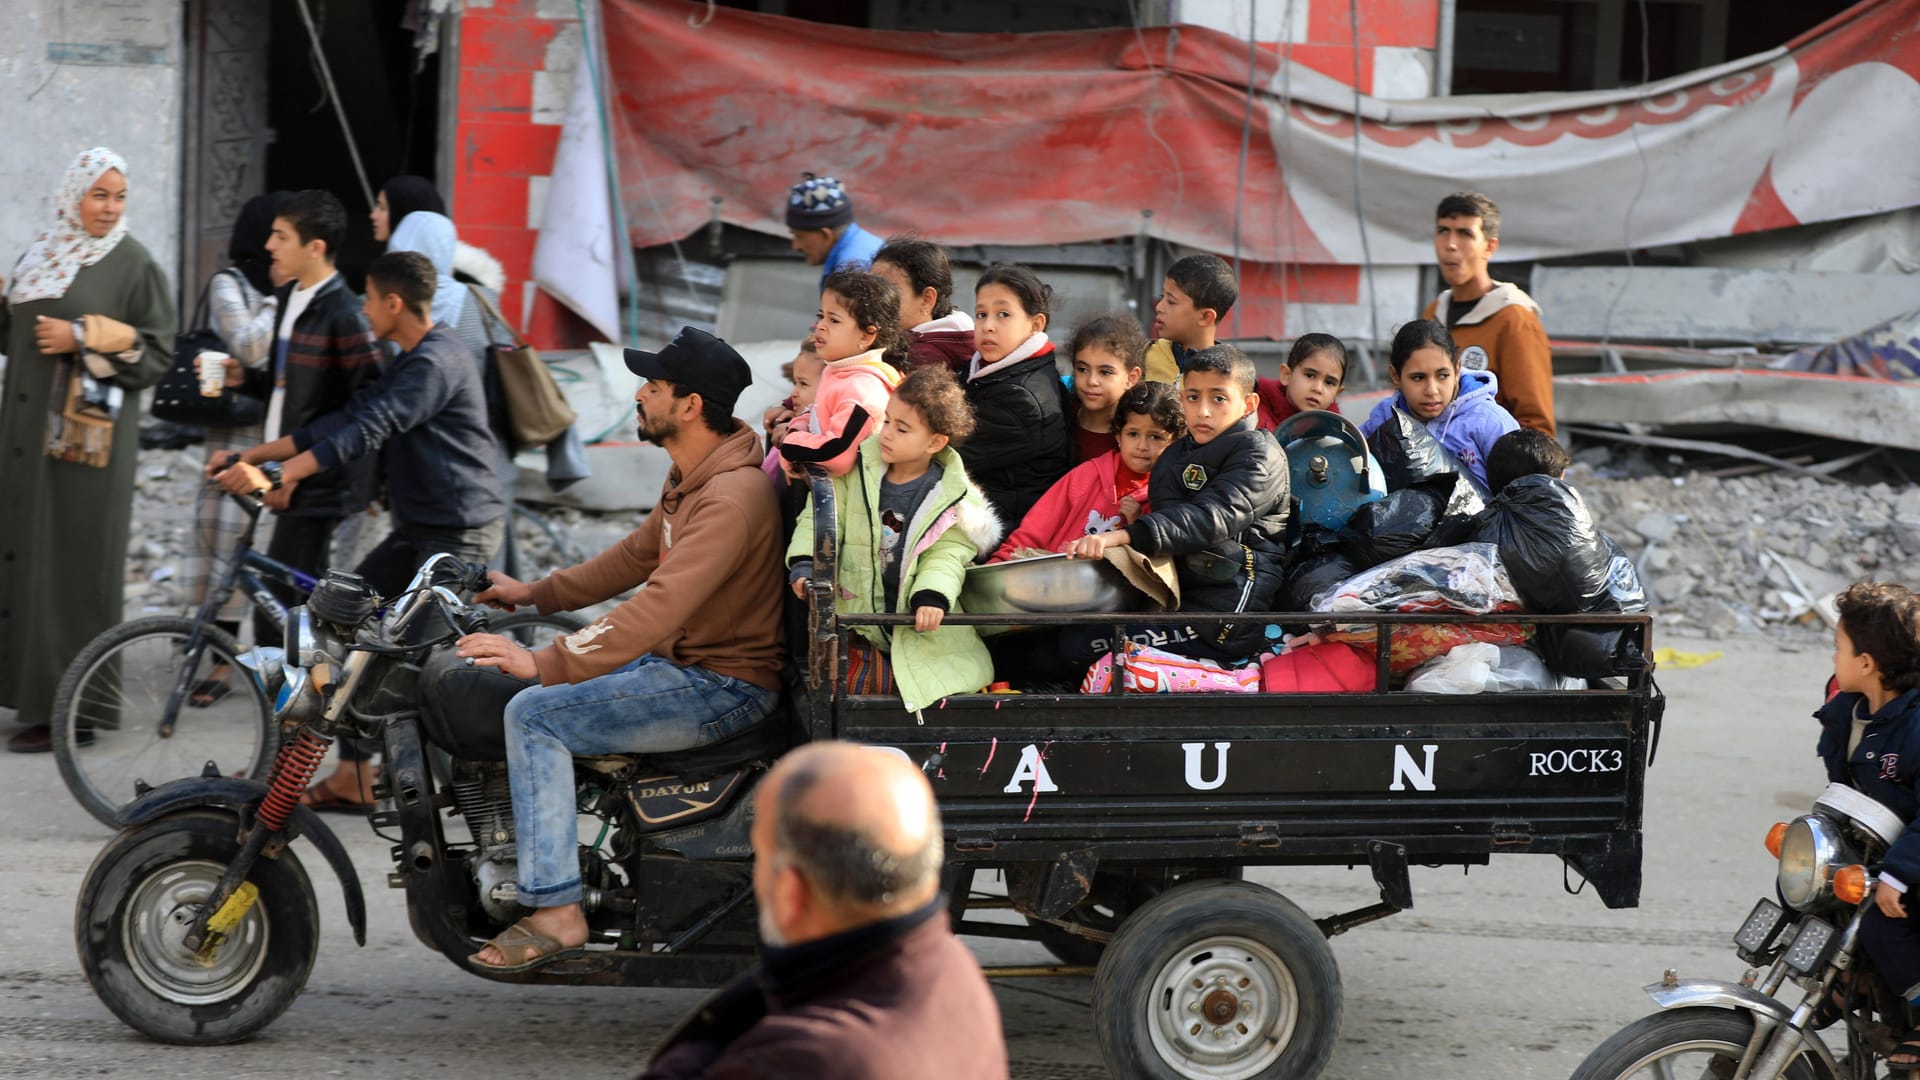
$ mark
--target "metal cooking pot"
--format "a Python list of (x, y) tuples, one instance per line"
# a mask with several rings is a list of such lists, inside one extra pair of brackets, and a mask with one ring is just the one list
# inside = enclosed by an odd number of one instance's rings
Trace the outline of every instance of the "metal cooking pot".
[(969, 567), (961, 590), (960, 610), (970, 613), (1108, 613), (1141, 611), (1149, 607), (1148, 597), (1128, 582), (1122, 572), (1105, 560), (1072, 559), (1062, 553)]

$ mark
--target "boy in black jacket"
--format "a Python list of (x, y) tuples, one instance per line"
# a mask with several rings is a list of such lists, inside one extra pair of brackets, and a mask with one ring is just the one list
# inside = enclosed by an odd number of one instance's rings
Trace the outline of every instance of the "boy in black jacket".
[[(1155, 463), (1148, 488), (1151, 510), (1124, 529), (1084, 537), (1070, 550), (1075, 557), (1100, 558), (1108, 547), (1129, 546), (1147, 556), (1166, 554), (1174, 557), (1183, 610), (1227, 612), (1270, 611), (1281, 583), (1289, 505), (1289, 471), (1284, 451), (1269, 433), (1256, 427), (1255, 369), (1249, 359), (1233, 346), (1217, 345), (1189, 353), (1180, 395), (1188, 430)], [(1231, 662), (1247, 659), (1265, 643), (1265, 623), (1239, 623), (1186, 629), (1189, 639), (1165, 647), (1188, 656)]]
[[(1815, 715), (1823, 726), (1818, 748), (1830, 780), (1856, 788), (1908, 822), (1908, 830), (1892, 844), (1879, 871), (1873, 904), (1861, 922), (1861, 941), (1868, 958), (1894, 991), (1920, 1005), (1920, 929), (1904, 897), (1920, 882), (1920, 829), (1916, 829), (1916, 778), (1920, 778), (1920, 598), (1904, 587), (1887, 583), (1857, 583), (1837, 596), (1839, 619), (1835, 634), (1833, 697)], [(1888, 1060), (1895, 1072), (1912, 1071), (1920, 1062), (1920, 1033), (1910, 1033)]]

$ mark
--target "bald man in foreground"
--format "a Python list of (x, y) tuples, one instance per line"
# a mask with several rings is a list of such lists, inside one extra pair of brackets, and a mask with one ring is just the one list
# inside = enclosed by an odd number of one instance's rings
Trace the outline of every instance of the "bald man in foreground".
[(974, 958), (952, 933), (939, 890), (944, 844), (937, 806), (925, 777), (899, 754), (836, 741), (805, 745), (782, 758), (756, 792), (754, 884), (763, 943), (763, 965), (707, 1000), (665, 1040), (641, 1080), (749, 1080), (753, 1078), (830, 1077), (847, 1080), (1006, 1080), (1008, 1067), (997, 1005)]

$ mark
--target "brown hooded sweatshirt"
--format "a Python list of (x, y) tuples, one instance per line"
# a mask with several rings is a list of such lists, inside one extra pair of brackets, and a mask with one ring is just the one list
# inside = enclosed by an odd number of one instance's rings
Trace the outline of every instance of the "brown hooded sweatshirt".
[[(1541, 323), (1538, 304), (1515, 284), (1497, 282), (1450, 329), (1459, 350), (1462, 369), (1489, 370), (1497, 377), (1498, 401), (1521, 425), (1553, 436), (1556, 431), (1553, 397), (1551, 346)], [(1422, 318), (1445, 320), (1445, 307), (1451, 292), (1444, 292), (1425, 308)]]
[(533, 600), (542, 614), (591, 606), (645, 584), (639, 591), (597, 622), (534, 653), (542, 685), (578, 683), (613, 671), (649, 652), (682, 666), (695, 666), (777, 691), (783, 651), (781, 612), (783, 538), (777, 501), (760, 467), (762, 455), (754, 432), (736, 420), (735, 431), (684, 477), (671, 471), (655, 511), (622, 541), (587, 562), (554, 573), (532, 585)]

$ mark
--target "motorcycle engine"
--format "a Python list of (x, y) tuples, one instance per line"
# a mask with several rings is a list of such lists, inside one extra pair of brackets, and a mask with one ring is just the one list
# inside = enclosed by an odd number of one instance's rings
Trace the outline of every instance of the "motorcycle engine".
[(517, 897), (517, 867), (513, 816), (507, 766), (503, 763), (454, 760), (450, 785), (455, 804), (465, 821), (476, 849), (468, 864), (475, 881), (480, 904), (489, 916), (501, 923), (510, 923), (521, 915)]

